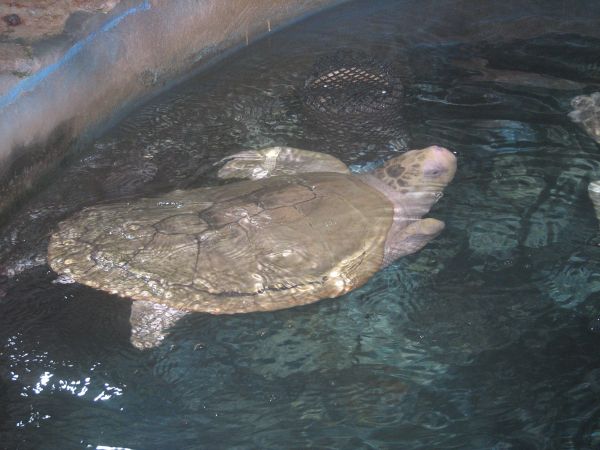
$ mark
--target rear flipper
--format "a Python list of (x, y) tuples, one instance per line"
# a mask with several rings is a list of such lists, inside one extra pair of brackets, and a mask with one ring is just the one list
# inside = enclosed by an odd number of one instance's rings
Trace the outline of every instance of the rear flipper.
[(312, 172), (330, 172), (349, 173), (349, 169), (342, 161), (328, 154), (289, 147), (268, 147), (260, 150), (248, 150), (227, 157), (222, 160), (228, 162), (218, 171), (218, 177), (223, 179), (234, 178), (246, 178), (254, 180), (272, 176)]
[(137, 300), (132, 303), (130, 320), (131, 328), (131, 333), (130, 342), (137, 348), (141, 350), (157, 347), (162, 341), (167, 333), (167, 329), (174, 325), (179, 319), (187, 314), (187, 312), (171, 308), (164, 305), (147, 301), (141, 301)]
[(398, 258), (417, 252), (441, 233), (445, 226), (444, 222), (431, 218), (426, 218), (412, 222), (407, 226), (394, 233), (394, 230), (388, 237), (386, 242), (383, 266), (386, 267)]

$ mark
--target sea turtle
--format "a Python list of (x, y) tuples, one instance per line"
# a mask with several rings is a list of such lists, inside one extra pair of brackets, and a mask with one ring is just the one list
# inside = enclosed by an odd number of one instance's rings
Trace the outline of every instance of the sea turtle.
[[(571, 101), (571, 105), (573, 109), (568, 115), (573, 121), (580, 124), (590, 137), (600, 144), (600, 92), (595, 92), (589, 95), (581, 95), (574, 97)], [(588, 194), (594, 206), (596, 217), (600, 222), (600, 180), (592, 180), (588, 186)]]
[(571, 105), (573, 109), (568, 115), (574, 122), (579, 123), (584, 129), (596, 142), (600, 144), (600, 92), (595, 92), (589, 95), (581, 95), (574, 97), (571, 101)]
[(164, 338), (164, 330), (187, 312), (226, 314), (276, 310), (311, 303), (324, 298), (337, 297), (364, 284), (376, 271), (402, 256), (416, 252), (442, 231), (444, 222), (430, 218), (420, 219), (441, 196), (444, 188), (452, 179), (456, 170), (456, 157), (449, 151), (437, 145), (410, 151), (389, 160), (381, 167), (367, 173), (351, 174), (345, 164), (330, 155), (287, 147), (276, 147), (239, 153), (231, 156), (218, 173), (220, 178), (250, 178), (220, 186), (174, 191), (160, 196), (89, 207), (60, 223), (49, 244), (48, 263), (54, 271), (83, 284), (134, 300), (131, 308), (132, 342), (138, 348), (154, 347)]

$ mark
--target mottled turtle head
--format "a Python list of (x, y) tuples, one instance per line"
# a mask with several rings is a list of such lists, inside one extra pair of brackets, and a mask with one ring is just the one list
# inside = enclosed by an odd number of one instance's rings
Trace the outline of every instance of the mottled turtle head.
[(389, 160), (381, 167), (373, 171), (372, 175), (385, 184), (390, 190), (385, 194), (396, 199), (401, 198), (405, 209), (416, 215), (425, 214), (442, 195), (443, 190), (454, 177), (456, 170), (456, 158), (452, 152), (440, 146), (431, 146), (423, 149), (410, 151)]
[(410, 151), (389, 160), (381, 167), (374, 171), (373, 175), (397, 191), (404, 193), (411, 191), (442, 191), (447, 184), (453, 179), (456, 169), (456, 157), (445, 148), (437, 146), (431, 146), (424, 149)]

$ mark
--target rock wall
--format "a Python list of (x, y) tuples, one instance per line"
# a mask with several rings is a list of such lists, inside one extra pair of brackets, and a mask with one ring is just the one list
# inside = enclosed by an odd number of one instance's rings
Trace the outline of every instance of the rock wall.
[(0, 215), (71, 150), (121, 113), (189, 73), (202, 67), (230, 49), (243, 45), (297, 18), (342, 1), (337, 0), (8, 0), (1, 0), (0, 10)]

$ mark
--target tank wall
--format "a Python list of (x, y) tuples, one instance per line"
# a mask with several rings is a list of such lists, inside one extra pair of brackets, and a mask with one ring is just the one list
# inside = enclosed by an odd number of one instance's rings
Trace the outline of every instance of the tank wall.
[(148, 0), (124, 1), (109, 12), (70, 18), (78, 27), (79, 36), (69, 42), (65, 32), (61, 38), (54, 37), (36, 43), (40, 56), (32, 73), (11, 82), (0, 83), (0, 208), (0, 214), (42, 177), (71, 149), (113, 118), (141, 100), (159, 91), (185, 74), (202, 67), (230, 49), (243, 45), (293, 20), (342, 1), (338, 0)]

